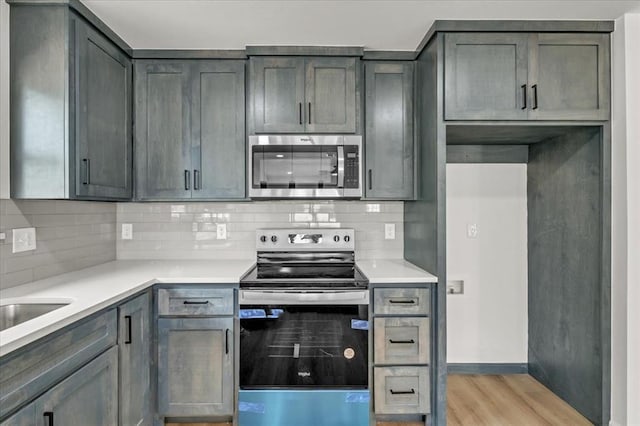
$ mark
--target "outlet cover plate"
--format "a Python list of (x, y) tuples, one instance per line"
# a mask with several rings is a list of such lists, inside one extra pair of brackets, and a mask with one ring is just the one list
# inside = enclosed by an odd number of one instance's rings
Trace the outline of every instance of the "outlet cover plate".
[(220, 223), (216, 225), (216, 238), (220, 240), (226, 240), (227, 238), (227, 231), (226, 224), (224, 223)]
[(127, 223), (123, 223), (122, 225), (122, 229), (121, 238), (124, 240), (132, 240), (133, 238), (133, 233), (132, 224)]
[(23, 228), (13, 229), (12, 248), (12, 252), (16, 253), (34, 250), (36, 249), (36, 232), (35, 228), (31, 227), (32, 228)]
[(393, 223), (386, 223), (385, 226), (385, 239), (391, 240), (395, 239), (395, 224)]

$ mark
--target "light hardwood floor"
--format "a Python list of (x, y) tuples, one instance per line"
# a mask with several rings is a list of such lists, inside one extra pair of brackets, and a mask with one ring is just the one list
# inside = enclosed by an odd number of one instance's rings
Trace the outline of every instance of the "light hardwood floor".
[(504, 426), (553, 425), (572, 426), (591, 425), (591, 423), (565, 402), (540, 383), (527, 374), (516, 374), (512, 375), (448, 375), (447, 406), (447, 426), (454, 426), (462, 425), (467, 426)]

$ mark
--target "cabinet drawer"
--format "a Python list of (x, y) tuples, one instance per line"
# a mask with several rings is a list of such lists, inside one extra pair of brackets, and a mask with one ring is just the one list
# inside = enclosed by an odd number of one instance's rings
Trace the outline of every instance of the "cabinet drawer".
[(426, 288), (376, 288), (374, 291), (374, 314), (405, 315), (428, 315), (430, 311), (430, 290)]
[(161, 316), (198, 316), (221, 315), (233, 315), (233, 289), (229, 288), (206, 288), (202, 289), (198, 288), (189, 288), (177, 289), (158, 289), (158, 314)]
[(376, 414), (426, 414), (430, 413), (430, 393), (429, 372), (428, 367), (376, 367), (374, 370), (374, 399), (375, 405), (374, 410)]
[(420, 317), (422, 318), (375, 318), (374, 323), (374, 359), (376, 364), (425, 364), (429, 363), (430, 357), (430, 323), (429, 318)]

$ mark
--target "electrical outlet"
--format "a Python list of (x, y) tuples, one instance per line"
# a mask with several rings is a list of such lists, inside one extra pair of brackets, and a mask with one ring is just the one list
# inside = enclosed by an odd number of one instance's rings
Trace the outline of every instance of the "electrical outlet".
[(6, 239), (6, 235), (3, 231), (1, 234), (0, 232), (0, 240), (3, 241)]
[(132, 240), (133, 238), (133, 231), (132, 224), (124, 223), (122, 225), (122, 231), (121, 238), (124, 240)]
[(447, 283), (446, 290), (447, 294), (451, 294), (455, 295), (464, 294), (464, 281), (462, 280), (448, 280)]
[(467, 224), (467, 237), (473, 239), (477, 238), (478, 234), (478, 228), (477, 224), (473, 223), (474, 224)]
[(222, 240), (226, 240), (227, 238), (227, 233), (226, 224), (224, 223), (219, 223), (221, 224), (216, 224), (216, 238)]
[(385, 223), (385, 239), (389, 239), (391, 240), (395, 239), (395, 224), (391, 223), (387, 223), (386, 225)]
[(36, 249), (36, 231), (33, 227), (31, 228), (25, 228), (13, 229), (12, 236), (12, 252), (15, 253), (34, 250)]

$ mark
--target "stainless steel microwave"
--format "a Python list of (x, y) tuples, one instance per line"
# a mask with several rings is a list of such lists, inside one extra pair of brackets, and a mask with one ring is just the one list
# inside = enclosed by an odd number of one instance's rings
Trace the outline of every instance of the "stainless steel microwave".
[(362, 194), (362, 136), (346, 135), (249, 135), (249, 197), (257, 198), (360, 198)]

